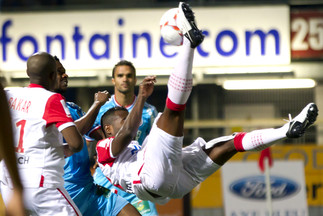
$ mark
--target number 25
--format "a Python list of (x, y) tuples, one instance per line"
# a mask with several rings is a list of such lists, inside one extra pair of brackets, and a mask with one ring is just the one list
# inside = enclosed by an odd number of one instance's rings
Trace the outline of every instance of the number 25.
[(321, 18), (312, 18), (308, 20), (307, 20), (303, 18), (296, 18), (292, 23), (292, 31), (296, 33), (295, 36), (292, 41), (292, 49), (295, 50), (307, 50), (310, 48), (313, 50), (322, 50), (323, 48), (323, 19)]

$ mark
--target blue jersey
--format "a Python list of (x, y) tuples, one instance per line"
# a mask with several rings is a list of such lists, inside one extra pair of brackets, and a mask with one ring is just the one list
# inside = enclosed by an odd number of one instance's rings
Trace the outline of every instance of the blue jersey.
[[(124, 198), (134, 206), (135, 206), (140, 213), (144, 216), (154, 216), (158, 215), (155, 205), (149, 201), (143, 201), (137, 198), (135, 194), (130, 194), (123, 191), (113, 186), (107, 179), (104, 175), (99, 167), (95, 170), (94, 178), (94, 182), (106, 188), (113, 189), (111, 188), (118, 190), (118, 195)], [(142, 117), (142, 121), (139, 127), (137, 134), (136, 139), (139, 143), (141, 145), (145, 138), (149, 133), (156, 116), (157, 116), (157, 112), (156, 108), (152, 105), (145, 103), (143, 110)], [(116, 106), (120, 106), (115, 99), (115, 96), (113, 95), (110, 100), (103, 105), (100, 110), (95, 121), (95, 126), (94, 124), (95, 129), (99, 129), (101, 122), (101, 118), (106, 111)], [(130, 106), (124, 107), (130, 112), (134, 106), (136, 97), (134, 101)]]
[[(65, 187), (69, 184), (74, 184), (85, 185), (92, 182), (93, 184), (93, 178), (90, 171), (90, 163), (88, 149), (85, 141), (83, 137), (83, 144), (84, 142), (83, 148), (80, 152), (74, 153), (72, 156), (65, 158), (64, 173)], [(85, 114), (79, 106), (74, 103), (70, 102), (66, 102), (67, 106), (69, 110), (74, 121), (80, 118), (85, 115)]]
[[(72, 156), (65, 158), (64, 174), (64, 178), (65, 182), (64, 186), (75, 203), (78, 207), (81, 212), (84, 216), (88, 215), (92, 216), (109, 215), (114, 216), (118, 214), (124, 206), (128, 204), (127, 200), (113, 193), (106, 189), (99, 187), (94, 184), (94, 180), (91, 174), (90, 169), (90, 164), (89, 155), (86, 143), (83, 137), (84, 142), (83, 149), (79, 152), (73, 154)], [(80, 118), (85, 114), (79, 106), (71, 102), (66, 102), (72, 117), (74, 121)]]

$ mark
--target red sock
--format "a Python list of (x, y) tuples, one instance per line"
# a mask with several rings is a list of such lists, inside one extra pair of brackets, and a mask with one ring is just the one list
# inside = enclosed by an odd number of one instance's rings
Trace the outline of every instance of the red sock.
[(238, 133), (234, 138), (234, 145), (237, 151), (242, 152), (244, 152), (245, 151), (242, 144), (242, 141), (243, 137), (248, 133), (242, 132), (240, 133)]
[(166, 107), (171, 110), (176, 111), (181, 111), (185, 109), (186, 105), (187, 104), (177, 104), (173, 103), (167, 96), (166, 103)]

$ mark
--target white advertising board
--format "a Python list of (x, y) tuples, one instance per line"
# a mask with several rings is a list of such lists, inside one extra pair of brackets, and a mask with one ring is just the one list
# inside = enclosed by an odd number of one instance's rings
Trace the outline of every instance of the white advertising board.
[[(263, 173), (261, 173), (257, 162), (229, 162), (222, 167), (222, 187), (224, 199), (225, 211), (225, 216), (268, 216), (269, 210), (266, 201), (266, 192), (265, 177)], [(308, 213), (305, 187), (304, 166), (303, 161), (274, 161), (274, 165), (270, 170), (270, 174), (272, 201), (272, 211), (273, 215), (286, 216), (307, 216)]]
[[(60, 11), (20, 13), (0, 13), (0, 70), (7, 71), (24, 71), (26, 60), (30, 55), (38, 51), (45, 51), (58, 56), (70, 70), (90, 70), (111, 69), (118, 60), (125, 59), (132, 61), (138, 69), (143, 68), (158, 68), (173, 67), (179, 47), (168, 46), (161, 40), (159, 28), (159, 21), (162, 15), (169, 8), (161, 8), (157, 9), (136, 9), (81, 11)], [(277, 5), (273, 6), (225, 7), (192, 8), (195, 13), (198, 25), (204, 32), (205, 40), (201, 46), (197, 48), (194, 61), (194, 66), (204, 68), (223, 66), (250, 66), (273, 65), (288, 65), (290, 61), (290, 21), (289, 7), (285, 5)]]

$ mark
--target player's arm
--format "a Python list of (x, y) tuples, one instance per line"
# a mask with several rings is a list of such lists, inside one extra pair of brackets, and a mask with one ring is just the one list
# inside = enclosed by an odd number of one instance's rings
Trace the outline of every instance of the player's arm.
[(0, 126), (0, 160), (4, 159), (7, 168), (11, 178), (13, 185), (13, 192), (10, 200), (6, 208), (6, 213), (9, 215), (24, 215), (23, 192), (23, 188), (18, 171), (17, 166), (16, 156), (15, 154), (13, 136), (11, 119), (7, 101), (7, 100), (2, 86), (0, 82), (0, 112), (2, 120)]
[(47, 125), (55, 124), (58, 129), (62, 134), (69, 147), (69, 150), (75, 153), (81, 151), (83, 147), (83, 139), (72, 118), (64, 98), (58, 93), (54, 94), (48, 99), (43, 117), (43, 119), (47, 121)]
[(90, 137), (96, 139), (94, 140), (98, 141), (105, 138), (105, 136), (101, 128), (98, 129), (93, 131), (90, 135)]
[(91, 128), (96, 118), (101, 106), (104, 105), (107, 100), (111, 97), (109, 93), (106, 91), (102, 91), (104, 92), (98, 91), (100, 92), (95, 93), (94, 100), (93, 104), (85, 115), (79, 119), (75, 121), (75, 123), (78, 129), (82, 135), (86, 134)]
[(69, 150), (74, 153), (81, 151), (83, 147), (83, 139), (80, 133), (77, 128), (78, 127), (72, 126), (71, 126), (62, 130), (61, 132), (65, 140), (68, 144)]
[(115, 157), (121, 153), (134, 138), (140, 125), (142, 117), (142, 113), (144, 105), (147, 99), (152, 93), (154, 88), (154, 84), (156, 81), (156, 77), (154, 76), (147, 76), (142, 82), (139, 86), (139, 92), (137, 98), (137, 99), (133, 108), (127, 117), (123, 125), (119, 131), (116, 135), (111, 145), (111, 150), (114, 157)]

